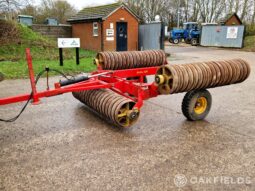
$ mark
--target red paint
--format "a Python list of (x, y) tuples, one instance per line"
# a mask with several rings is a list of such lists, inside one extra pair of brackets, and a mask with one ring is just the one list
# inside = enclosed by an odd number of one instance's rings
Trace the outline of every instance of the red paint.
[[(101, 76), (93, 77), (86, 81), (70, 85), (63, 87), (61, 87), (59, 83), (55, 83), (55, 88), (53, 89), (40, 92), (37, 92), (35, 82), (33, 69), (32, 64), (32, 60), (29, 48), (26, 51), (27, 62), (29, 70), (30, 79), (33, 96), (32, 94), (33, 103), (38, 103), (40, 98), (54, 96), (62, 94), (67, 93), (78, 91), (82, 91), (95, 89), (108, 88), (123, 96), (124, 96), (133, 100), (136, 102), (135, 108), (139, 109), (143, 106), (143, 101), (148, 99), (159, 95), (156, 84), (154, 83), (150, 84), (146, 83), (143, 83), (143, 77), (149, 75), (155, 75), (158, 67), (139, 68), (123, 70), (106, 71), (99, 69), (91, 74), (101, 74), (106, 72), (110, 72)], [(30, 98), (30, 94), (25, 94), (12, 97), (4, 98), (0, 99), (0, 105), (5, 105), (19, 102), (26, 101)], [(133, 77), (137, 76), (141, 77), (137, 80), (126, 80), (126, 78)]]
[(28, 67), (29, 74), (30, 78), (30, 80), (32, 91), (33, 104), (39, 104), (40, 102), (39, 97), (38, 99), (37, 93), (35, 81), (34, 73), (33, 69), (32, 60), (30, 52), (30, 49), (28, 48), (26, 48), (26, 56)]

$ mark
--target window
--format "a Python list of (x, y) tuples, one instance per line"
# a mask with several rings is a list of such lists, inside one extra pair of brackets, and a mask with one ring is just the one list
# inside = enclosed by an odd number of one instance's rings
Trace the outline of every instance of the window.
[(97, 22), (93, 22), (93, 36), (98, 36), (98, 23)]

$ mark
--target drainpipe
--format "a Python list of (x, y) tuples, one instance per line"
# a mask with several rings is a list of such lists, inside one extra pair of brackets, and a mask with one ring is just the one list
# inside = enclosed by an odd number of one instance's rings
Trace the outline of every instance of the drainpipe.
[(103, 22), (104, 22), (102, 19), (101, 24), (101, 51), (104, 51), (104, 33)]

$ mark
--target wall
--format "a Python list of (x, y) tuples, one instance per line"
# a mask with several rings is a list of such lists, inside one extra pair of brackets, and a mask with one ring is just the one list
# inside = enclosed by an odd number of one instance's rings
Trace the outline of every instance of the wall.
[(101, 51), (101, 23), (98, 22), (98, 36), (93, 36), (93, 22), (89, 22), (91, 23), (82, 23), (72, 24), (72, 33), (74, 38), (80, 38), (81, 44), (81, 48), (87, 49), (90, 50)]
[(68, 25), (59, 25), (57, 26), (49, 25), (33, 24), (31, 27), (33, 31), (40, 33), (45, 36), (52, 38), (71, 38), (72, 36), (72, 27)]
[[(128, 45), (128, 49), (129, 51), (134, 50), (138, 50), (138, 20), (131, 14), (125, 9), (120, 8), (106, 19), (103, 23), (103, 27), (104, 33), (103, 38), (103, 46), (105, 51), (116, 51), (116, 23), (119, 22), (127, 22), (127, 26), (128, 30), (127, 32), (128, 38), (127, 36)], [(113, 23), (114, 25), (114, 41), (107, 41), (106, 38), (106, 29), (110, 29), (110, 23)]]

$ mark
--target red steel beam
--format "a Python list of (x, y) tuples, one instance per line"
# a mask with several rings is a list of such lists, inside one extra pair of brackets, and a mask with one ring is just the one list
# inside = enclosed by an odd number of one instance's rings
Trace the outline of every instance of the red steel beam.
[(29, 74), (30, 78), (30, 80), (32, 91), (33, 104), (38, 104), (40, 101), (38, 95), (37, 97), (37, 92), (36, 87), (34, 74), (32, 62), (32, 58), (30, 53), (30, 49), (28, 48), (26, 48), (26, 56), (28, 67)]
[[(0, 99), (0, 105), (3, 105), (26, 101), (32, 98), (34, 103), (39, 103), (39, 98), (55, 96), (66, 93), (78, 91), (82, 91), (96, 89), (107, 88), (111, 89), (121, 95), (129, 98), (137, 102), (136, 107), (140, 108), (143, 104), (143, 100), (158, 96), (157, 86), (153, 83), (151, 84), (143, 83), (143, 77), (149, 75), (155, 75), (158, 67), (139, 68), (131, 69), (110, 71), (100, 70), (96, 71), (92, 73), (92, 78), (86, 81), (70, 85), (63, 87), (61, 87), (59, 83), (55, 83), (55, 89), (37, 92), (36, 87), (33, 68), (32, 64), (32, 60), (29, 49), (26, 49), (26, 55), (29, 72), (30, 80), (32, 91), (32, 95), (28, 94), (20, 95), (12, 97), (4, 98)], [(137, 80), (126, 80), (130, 77), (141, 77)], [(102, 74), (102, 76), (93, 77), (93, 74)], [(135, 98), (127, 95), (127, 93), (130, 95), (135, 96)]]

